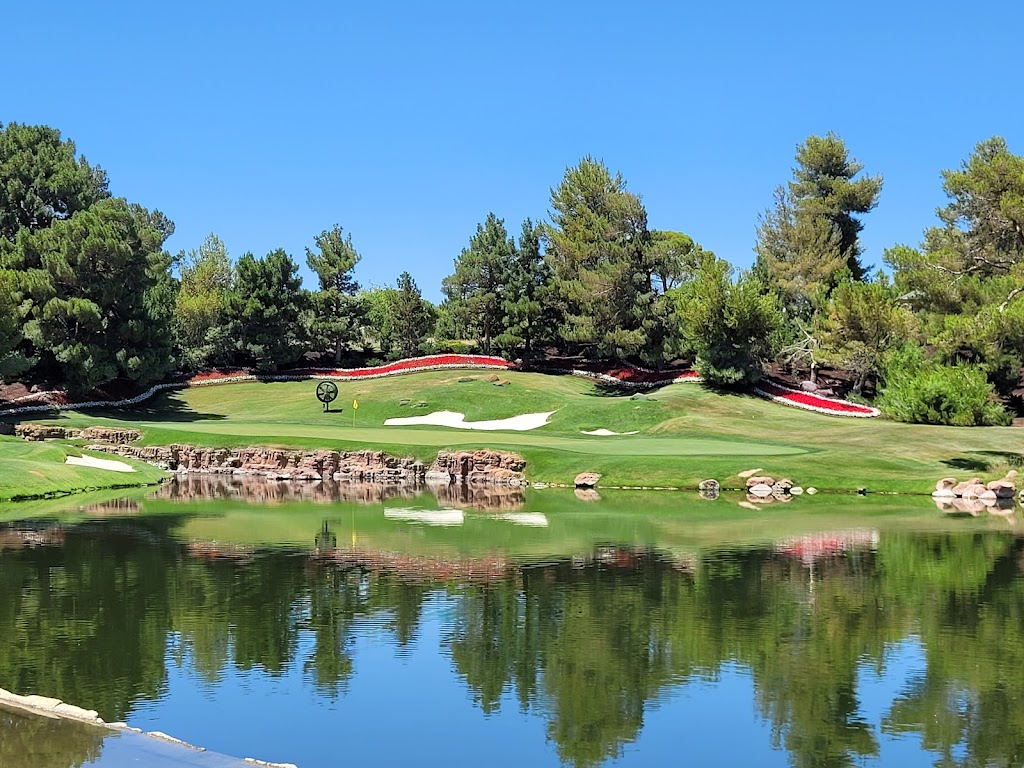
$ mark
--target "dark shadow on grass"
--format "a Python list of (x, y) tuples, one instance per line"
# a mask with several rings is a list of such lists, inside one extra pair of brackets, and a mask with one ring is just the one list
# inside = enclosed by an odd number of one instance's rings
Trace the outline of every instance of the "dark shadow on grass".
[(1024, 453), (1004, 451), (980, 450), (967, 455), (943, 461), (943, 464), (952, 468), (966, 471), (977, 472), (989, 471), (994, 464), (1005, 464), (1015, 468), (1024, 467)]
[(973, 472), (980, 472), (987, 471), (990, 466), (989, 462), (979, 459), (973, 459), (964, 457), (960, 457), (943, 461), (942, 464), (954, 469)]
[(134, 407), (120, 409), (106, 408), (88, 409), (87, 414), (118, 421), (160, 421), (178, 423), (219, 420), (228, 418), (221, 414), (203, 413), (192, 410), (181, 397), (180, 392), (172, 391), (158, 394)]

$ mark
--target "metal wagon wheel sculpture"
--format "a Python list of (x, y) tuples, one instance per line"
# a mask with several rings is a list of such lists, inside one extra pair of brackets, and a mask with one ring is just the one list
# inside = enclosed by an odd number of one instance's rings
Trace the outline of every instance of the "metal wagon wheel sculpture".
[(338, 394), (338, 389), (335, 383), (328, 381), (322, 381), (317, 384), (316, 393), (316, 398), (324, 404), (324, 412), (329, 412), (329, 404), (337, 398)]

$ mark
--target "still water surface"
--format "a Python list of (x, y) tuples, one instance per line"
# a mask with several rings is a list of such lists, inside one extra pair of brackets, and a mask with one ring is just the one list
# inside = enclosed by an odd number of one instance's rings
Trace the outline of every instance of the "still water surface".
[[(381, 491), (219, 485), (194, 481), (161, 489), (157, 498), (130, 497), (59, 510), (38, 505), (0, 512), (0, 688), (61, 698), (146, 730), (160, 730), (224, 754), (298, 763), (301, 768), (338, 765), (649, 766), (1022, 765), (1024, 752), (1024, 540), (1018, 538), (1015, 513), (951, 519), (923, 499), (805, 498), (752, 513), (726, 498), (707, 503), (681, 494), (608, 493), (587, 502), (567, 492), (383, 498)], [(103, 736), (89, 729), (62, 729), (42, 759), (24, 747), (39, 740), (0, 713), (0, 766), (15, 768), (105, 765)]]

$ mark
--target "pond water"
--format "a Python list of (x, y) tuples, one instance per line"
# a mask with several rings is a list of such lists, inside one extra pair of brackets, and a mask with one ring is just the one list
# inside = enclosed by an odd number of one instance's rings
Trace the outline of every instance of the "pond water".
[[(1024, 759), (1024, 542), (1018, 535), (1019, 509), (962, 517), (943, 514), (926, 498), (805, 497), (753, 511), (724, 496), (712, 503), (684, 493), (601, 492), (600, 498), (558, 490), (420, 495), (374, 488), (245, 484), (193, 478), (155, 493), (0, 508), (0, 688), (57, 697), (146, 730), (160, 730), (223, 754), (297, 763), (302, 768), (343, 765), (636, 766), (679, 764), (731, 766), (1020, 765)], [(117, 750), (92, 730), (69, 727), (45, 738), (45, 755), (26, 750), (38, 727), (0, 713), (0, 766), (120, 766)]]

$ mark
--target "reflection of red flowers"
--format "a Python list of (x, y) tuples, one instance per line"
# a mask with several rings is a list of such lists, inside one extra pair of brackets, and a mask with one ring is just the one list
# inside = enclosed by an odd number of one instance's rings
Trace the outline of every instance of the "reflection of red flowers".
[(836, 415), (874, 416), (878, 415), (878, 409), (794, 390), (767, 381), (763, 381), (758, 384), (758, 388), (773, 399), (795, 406), (824, 413), (832, 413)]

